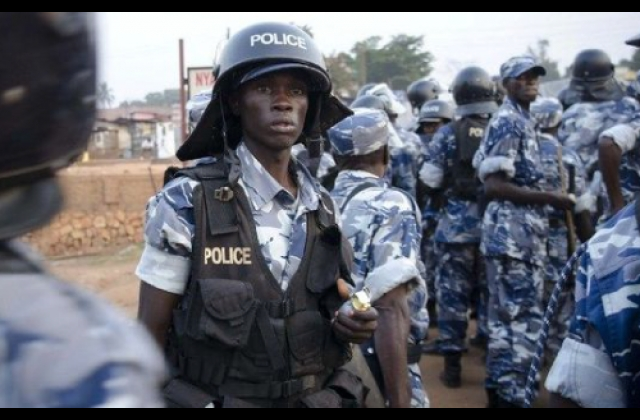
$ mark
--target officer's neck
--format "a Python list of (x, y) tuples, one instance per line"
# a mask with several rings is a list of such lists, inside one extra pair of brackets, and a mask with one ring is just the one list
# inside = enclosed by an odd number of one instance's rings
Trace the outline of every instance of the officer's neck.
[(293, 195), (297, 196), (297, 186), (294, 179), (289, 170), (291, 159), (291, 148), (280, 150), (275, 150), (258, 143), (245, 138), (244, 142), (248, 150), (272, 177), (284, 188)]

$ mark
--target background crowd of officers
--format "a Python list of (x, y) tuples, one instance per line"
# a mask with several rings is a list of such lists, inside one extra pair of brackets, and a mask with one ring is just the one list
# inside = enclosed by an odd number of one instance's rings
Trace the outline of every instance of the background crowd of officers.
[[(416, 329), (409, 341), (414, 344), (424, 342), (423, 353), (443, 355), (445, 367), (439, 378), (447, 388), (460, 388), (463, 382), (461, 359), (466, 352), (470, 316), (477, 318), (477, 335), (469, 343), (487, 349), (487, 393), (490, 407), (522, 407), (528, 373), (548, 301), (565, 264), (580, 243), (592, 238), (595, 229), (632, 201), (640, 188), (640, 160), (634, 135), (626, 135), (620, 126), (630, 122), (640, 109), (637, 82), (628, 86), (614, 79), (614, 66), (604, 51), (587, 49), (576, 56), (571, 83), (557, 98), (539, 96), (540, 80), (547, 72), (530, 57), (514, 57), (505, 63), (497, 77), (478, 67), (465, 68), (457, 76), (450, 89), (455, 103), (439, 100), (443, 88), (433, 79), (416, 81), (406, 91), (413, 110), (413, 127), (402, 127), (396, 123), (405, 108), (386, 84), (363, 86), (351, 108), (382, 110), (391, 124), (387, 184), (413, 198), (418, 207), (406, 209), (405, 218), (419, 220), (421, 240), (404, 234), (391, 238), (408, 241), (397, 246), (407, 249), (420, 242), (418, 267), (428, 286), (430, 325), (439, 329), (439, 337), (426, 344), (427, 330)], [(300, 147), (298, 154), (339, 201), (369, 179), (354, 173), (336, 151), (339, 130), (331, 130), (326, 134), (338, 164), (328, 151), (314, 160)], [(546, 362), (552, 363), (567, 336), (575, 304), (572, 290), (561, 296), (561, 311), (552, 322), (552, 336)], [(384, 194), (367, 194), (365, 186), (353, 194), (369, 204), (369, 212), (384, 204)], [(424, 317), (423, 308), (413, 305), (411, 317), (418, 321)], [(358, 222), (353, 214), (343, 215), (344, 229)], [(360, 206), (355, 215), (366, 215), (367, 207)], [(350, 175), (351, 188), (344, 188)], [(357, 253), (359, 241), (352, 241)]]

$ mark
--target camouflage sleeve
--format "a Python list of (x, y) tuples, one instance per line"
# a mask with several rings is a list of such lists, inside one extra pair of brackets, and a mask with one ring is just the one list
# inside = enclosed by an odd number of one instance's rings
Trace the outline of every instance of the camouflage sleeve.
[(136, 272), (137, 276), (146, 283), (164, 291), (175, 294), (183, 295), (191, 267), (190, 261), (195, 225), (193, 211), (193, 190), (198, 183), (186, 178), (181, 178), (169, 184), (161, 193), (149, 200), (147, 211), (147, 217), (145, 229), (145, 249)]
[(600, 336), (590, 320), (590, 309), (587, 302), (587, 293), (597, 293), (598, 288), (591, 285), (595, 275), (591, 257), (588, 252), (582, 259), (576, 282), (576, 296), (577, 304), (570, 337), (566, 339), (561, 350), (558, 355), (547, 379), (546, 386), (547, 390), (570, 400), (585, 408), (624, 408), (625, 404), (624, 389), (610, 358), (606, 352)]
[(504, 173), (509, 179), (513, 179), (516, 175), (516, 160), (518, 155), (518, 151), (522, 148), (523, 135), (523, 130), (514, 122), (507, 118), (500, 118), (493, 121), (489, 127), (485, 138), (480, 156), (480, 160), (475, 162), (480, 178), (483, 182), (491, 175), (500, 173)]
[(399, 191), (386, 191), (381, 199), (384, 205), (380, 207), (378, 214), (382, 219), (378, 228), (371, 239), (371, 257), (369, 263), (369, 274), (365, 282), (372, 290), (372, 296), (379, 297), (401, 284), (413, 282), (422, 282), (418, 264), (419, 246), (421, 239), (418, 226), (419, 221), (416, 216), (414, 208), (409, 198)]
[(423, 183), (431, 188), (436, 189), (442, 188), (444, 184), (447, 154), (447, 137), (441, 129), (433, 138), (429, 144), (425, 156), (425, 160), (420, 173), (420, 178)]

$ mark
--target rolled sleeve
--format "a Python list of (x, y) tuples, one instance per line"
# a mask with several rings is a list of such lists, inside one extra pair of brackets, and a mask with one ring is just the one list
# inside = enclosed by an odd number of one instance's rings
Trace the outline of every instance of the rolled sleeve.
[(511, 158), (497, 156), (499, 157), (491, 157), (487, 158), (481, 163), (478, 171), (478, 175), (483, 184), (489, 176), (501, 173), (505, 174), (507, 178), (511, 180), (515, 177), (516, 173), (515, 160)]
[(623, 386), (607, 354), (597, 349), (569, 338), (566, 339), (549, 375), (546, 383), (546, 387), (548, 391), (559, 395), (574, 402), (584, 408), (626, 408), (626, 398)]
[(147, 244), (137, 268), (136, 273), (137, 277), (145, 283), (154, 287), (172, 294), (183, 295), (185, 291), (191, 269), (191, 263), (190, 259), (170, 254), (157, 249)]
[(634, 128), (628, 125), (618, 125), (603, 132), (600, 137), (601, 141), (606, 138), (612, 138), (615, 144), (619, 146), (623, 154), (627, 154), (635, 149), (638, 134)]
[(427, 162), (423, 166), (420, 173), (420, 178), (422, 182), (426, 184), (429, 188), (437, 189), (442, 187), (444, 182), (444, 170), (432, 164)]

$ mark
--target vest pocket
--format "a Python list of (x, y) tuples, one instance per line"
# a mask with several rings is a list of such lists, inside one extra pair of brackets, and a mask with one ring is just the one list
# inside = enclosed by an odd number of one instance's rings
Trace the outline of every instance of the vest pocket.
[(313, 257), (309, 269), (309, 275), (307, 281), (307, 287), (310, 292), (321, 295), (331, 288), (336, 286), (336, 282), (339, 274), (339, 267), (342, 249), (342, 234), (337, 226), (331, 226), (323, 231), (320, 235), (315, 245)]
[(320, 313), (308, 311), (309, 312), (301, 312), (295, 315), (289, 320), (288, 329), (288, 341), (291, 353), (296, 363), (292, 364), (293, 376), (301, 376), (315, 374), (324, 369), (322, 353), (324, 349), (326, 334), (325, 323)]
[(255, 299), (253, 287), (247, 283), (233, 280), (215, 279), (203, 279), (197, 281), (195, 298), (200, 301), (202, 311), (191, 311), (192, 319), (188, 320), (188, 325), (192, 336), (214, 341), (223, 348), (236, 349), (245, 347), (248, 343), (252, 327), (255, 321), (258, 306)]

